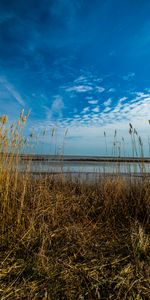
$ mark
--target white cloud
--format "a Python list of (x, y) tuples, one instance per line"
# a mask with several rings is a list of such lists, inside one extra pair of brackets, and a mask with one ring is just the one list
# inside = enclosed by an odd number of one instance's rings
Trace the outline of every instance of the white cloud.
[(115, 88), (111, 88), (107, 91), (110, 92), (115, 92), (117, 90)]
[(146, 94), (143, 92), (137, 92), (136, 95), (141, 98), (147, 98), (147, 94)]
[(110, 106), (110, 105), (112, 101), (110, 97), (108, 100), (103, 103), (105, 107), (106, 106)]
[(98, 102), (98, 100), (89, 100), (88, 103), (91, 104), (97, 104)]
[(82, 112), (85, 113), (89, 111), (89, 107), (85, 107)]
[(77, 83), (82, 83), (80, 82), (85, 83), (88, 81), (86, 77), (81, 75), (82, 76), (80, 76), (76, 79), (73, 81)]
[(77, 85), (70, 87), (65, 90), (68, 92), (78, 92), (76, 93), (80, 92), (79, 93), (83, 92), (87, 92), (93, 90), (93, 88), (91, 86), (87, 85)]
[(91, 110), (94, 112), (99, 112), (99, 107), (98, 106), (94, 108)]
[[(100, 85), (100, 83), (104, 80), (101, 78), (99, 78), (91, 73), (92, 72), (83, 71), (85, 70), (80, 70), (80, 74), (82, 74), (76, 78), (73, 82), (73, 84), (69, 83), (65, 85), (67, 86), (62, 86), (63, 89), (67, 92), (71, 92), (79, 93), (90, 92), (92, 91), (96, 93), (101, 93), (105, 91), (105, 88)], [(90, 94), (87, 96), (89, 96), (88, 100), (92, 100), (92, 98)], [(75, 93), (71, 93), (73, 94)]]
[[(142, 97), (139, 96), (127, 103), (123, 103), (120, 100), (113, 110), (111, 110), (111, 112), (107, 114), (107, 118), (105, 118), (105, 121), (108, 125), (109, 123), (113, 123), (115, 124), (119, 119), (120, 124), (122, 123), (129, 122), (133, 122), (138, 126), (142, 127), (143, 123), (147, 121), (149, 117), (150, 113), (150, 94), (146, 93), (143, 95), (142, 93)], [(106, 112), (105, 110), (102, 112)]]
[(120, 98), (119, 102), (121, 103), (125, 101), (126, 99), (127, 101), (127, 97), (124, 97)]
[(110, 111), (111, 109), (111, 107), (106, 107), (103, 111), (104, 113)]
[(105, 88), (100, 86), (96, 86), (97, 91), (100, 93), (104, 92), (105, 90)]
[(86, 96), (87, 101), (88, 100), (92, 100), (93, 98), (93, 96)]
[(78, 113), (67, 119), (62, 118), (62, 112), (64, 105), (62, 99), (58, 95), (54, 101), (50, 110), (51, 111), (51, 115), (55, 117), (57, 115), (59, 119), (57, 124), (61, 126), (67, 126), (71, 127), (76, 126), (80, 126), (81, 123), (83, 127), (84, 126), (92, 126), (92, 124), (97, 124), (97, 126), (105, 125), (106, 126), (115, 126), (121, 128), (128, 126), (129, 122), (133, 123), (138, 129), (139, 123), (141, 128), (143, 128), (143, 124), (148, 121), (150, 114), (150, 94), (148, 93), (137, 94), (139, 95), (127, 102), (126, 97), (122, 97), (115, 105), (115, 102), (112, 108), (109, 104), (111, 104), (111, 100), (109, 98), (107, 101), (107, 105), (102, 111), (98, 105), (91, 108), (91, 106), (84, 107), (83, 110)]
[[(72, 146), (72, 153), (80, 154), (85, 151), (85, 154), (87, 154), (87, 148), (90, 154), (95, 153), (102, 154), (103, 142), (103, 132), (106, 131), (107, 132), (108, 144), (109, 153), (111, 154), (113, 140), (115, 129), (117, 129), (117, 138), (121, 140), (122, 136), (125, 138), (127, 151), (130, 151), (130, 137), (128, 131), (129, 127), (128, 123), (131, 122), (145, 141), (149, 132), (150, 128), (148, 124), (148, 120), (150, 115), (150, 93), (146, 92), (139, 93), (132, 94), (132, 98), (129, 102), (125, 101), (127, 97), (122, 97), (117, 104), (113, 103), (113, 107), (107, 106), (103, 109), (105, 110), (99, 112), (99, 107), (95, 105), (95, 106), (91, 111), (91, 107), (86, 107), (79, 113), (70, 118), (59, 120), (57, 124), (59, 128), (64, 127), (69, 127), (69, 134), (75, 136), (74, 143), (71, 139), (66, 143), (66, 147), (68, 147), (69, 154)], [(63, 101), (59, 100), (60, 96), (58, 95), (54, 100), (52, 108), (55, 111), (59, 110), (59, 108), (63, 109)], [(78, 146), (76, 140), (76, 135), (78, 138), (80, 134)], [(47, 126), (45, 121), (45, 123), (45, 129)], [(105, 148), (104, 151), (105, 154)]]
[(80, 116), (81, 115), (77, 114), (73, 116), (76, 118), (80, 118)]
[(93, 81), (99, 83), (103, 82), (103, 78), (97, 78), (93, 79)]
[(84, 114), (86, 115), (83, 115), (83, 119), (88, 120), (89, 119), (89, 115), (88, 114)]

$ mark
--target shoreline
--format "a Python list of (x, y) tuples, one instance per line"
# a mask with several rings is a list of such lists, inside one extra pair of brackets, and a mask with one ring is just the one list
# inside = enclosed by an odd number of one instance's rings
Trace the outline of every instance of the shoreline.
[[(120, 156), (122, 157), (104, 156), (82, 156), (64, 155), (65, 156), (59, 155), (48, 155), (26, 154), (20, 154), (19, 157), (21, 160), (22, 161), (40, 161), (38, 162), (46, 161), (51, 162), (49, 161), (68, 162), (86, 162), (84, 163), (91, 162), (114, 162), (127, 163), (125, 162), (132, 163), (150, 163), (150, 157), (126, 157)], [(15, 156), (15, 154), (7, 153), (6, 154), (0, 153), (0, 155), (9, 157), (10, 158), (13, 156)]]

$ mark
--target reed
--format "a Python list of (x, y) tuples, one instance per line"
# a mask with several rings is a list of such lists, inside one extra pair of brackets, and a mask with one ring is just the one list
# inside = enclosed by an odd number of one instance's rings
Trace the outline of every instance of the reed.
[[(150, 257), (150, 229), (149, 225), (150, 199), (150, 184), (148, 179), (144, 177), (138, 180), (124, 179), (120, 176), (107, 178), (103, 176), (95, 182), (83, 182), (62, 176), (43, 176), (35, 177), (27, 170), (20, 174), (18, 170), (21, 149), (25, 147), (25, 139), (23, 135), (23, 127), (27, 118), (23, 111), (16, 124), (9, 125), (7, 130), (7, 118), (3, 116), (1, 120), (0, 148), (1, 146), (0, 165), (0, 224), (1, 282), (0, 287), (1, 299), (47, 299), (51, 300), (60, 299), (87, 299), (91, 300), (102, 299), (145, 299), (149, 299), (150, 291), (149, 287)], [(28, 138), (31, 143), (33, 136)]]

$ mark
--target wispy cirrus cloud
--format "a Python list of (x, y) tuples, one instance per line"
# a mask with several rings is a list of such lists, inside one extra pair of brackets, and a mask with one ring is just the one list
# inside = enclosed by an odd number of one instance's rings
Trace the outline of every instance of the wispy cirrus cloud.
[(105, 88), (101, 86), (96, 86), (96, 90), (100, 93), (104, 92), (105, 90)]
[(108, 100), (104, 101), (104, 106), (110, 106), (112, 102), (112, 99), (110, 97)]
[(94, 89), (90, 86), (88, 85), (76, 85), (71, 87), (70, 87), (65, 90), (68, 92), (75, 92), (79, 93), (91, 91)]
[(21, 106), (25, 106), (25, 103), (22, 97), (18, 91), (16, 90), (15, 86), (10, 83), (7, 79), (6, 77), (2, 76), (0, 76), (0, 83), (4, 89), (8, 92), (9, 92), (9, 95), (7, 96), (10, 96), (16, 100)]
[(126, 99), (126, 97), (122, 98), (122, 101), (118, 101), (118, 102), (114, 108), (106, 115), (105, 116), (103, 111), (102, 116), (104, 119), (105, 117), (105, 123), (109, 124), (110, 123), (118, 121), (121, 123), (124, 123), (130, 121), (130, 122), (139, 123), (142, 128), (142, 124), (138, 122), (141, 120), (143, 122), (145, 119), (145, 123), (148, 119), (149, 114), (150, 116), (150, 94), (148, 93), (142, 93), (142, 97), (138, 94), (140, 93), (135, 93), (132, 100), (129, 101), (124, 103), (123, 100), (125, 101)]
[(98, 103), (98, 100), (89, 100), (88, 103), (93, 105)]
[(116, 89), (115, 88), (111, 88), (107, 91), (111, 93), (116, 91)]
[[(82, 71), (81, 76), (80, 74), (77, 78), (76, 77), (72, 83), (68, 83), (66, 86), (62, 87), (65, 91), (65, 92), (82, 93), (91, 93), (91, 92), (96, 94), (103, 93), (105, 90), (105, 88), (101, 86), (97, 85), (103, 81), (103, 79), (101, 78), (99, 78), (91, 73), (90, 72)], [(86, 96), (87, 99), (92, 100), (93, 97), (89, 96), (88, 95), (88, 99)]]
[(110, 111), (111, 109), (111, 107), (107, 106), (103, 111), (103, 113), (106, 113)]
[[(135, 95), (131, 94), (132, 98), (130, 101), (127, 101), (127, 97), (123, 97), (118, 100), (118, 102), (111, 106), (111, 98), (104, 102), (104, 109), (102, 105), (93, 107), (85, 106), (79, 114), (74, 114), (67, 122), (68, 126), (79, 126), (81, 125), (86, 126), (94, 124), (98, 126), (106, 126), (112, 124), (128, 124), (129, 122), (133, 122), (137, 124), (139, 122), (148, 120), (150, 113), (150, 93), (146, 92), (136, 92)], [(62, 120), (63, 125), (64, 120)]]
[(92, 111), (98, 113), (99, 111), (99, 107), (97, 106), (93, 108)]
[(58, 95), (54, 95), (56, 96), (53, 96), (53, 100), (51, 105), (50, 108), (46, 106), (44, 106), (45, 111), (46, 109), (46, 114), (47, 120), (52, 121), (57, 121), (57, 120), (62, 118), (63, 116), (63, 110), (65, 106), (64, 103), (62, 96)]
[(81, 75), (75, 79), (74, 82), (77, 83), (83, 83), (81, 84), (85, 83), (88, 83), (88, 80), (86, 76), (82, 75)]
[(90, 110), (89, 107), (85, 107), (82, 112), (83, 113), (85, 113), (89, 111)]
[(129, 98), (125, 97), (123, 97), (119, 99), (120, 104), (121, 103), (127, 100)]
[(104, 106), (110, 106), (112, 102), (112, 99), (110, 97), (108, 100), (104, 102)]

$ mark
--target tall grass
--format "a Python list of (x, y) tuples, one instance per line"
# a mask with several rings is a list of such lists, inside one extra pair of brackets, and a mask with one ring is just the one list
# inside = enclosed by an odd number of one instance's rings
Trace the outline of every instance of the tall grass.
[[(9, 127), (6, 132), (7, 119), (3, 117), (1, 124), (1, 132), (0, 143), (1, 147), (0, 168), (0, 223), (1, 241), (0, 245), (1, 261), (1, 283), (0, 287), (1, 299), (47, 299), (51, 300), (60, 299), (87, 299), (91, 300), (98, 299), (149, 299), (150, 293), (149, 283), (150, 265), (149, 223), (150, 185), (149, 180), (143, 177), (138, 180), (124, 179), (120, 176), (113, 178), (101, 178), (95, 182), (86, 182), (74, 181), (63, 176), (51, 176), (34, 177), (28, 172), (19, 173), (18, 168), (20, 151), (26, 141), (22, 136), (23, 115), (21, 115), (17, 124)], [(11, 150), (12, 156), (8, 155), (7, 149)], [(13, 127), (15, 132), (10, 133)]]

